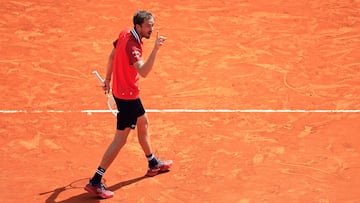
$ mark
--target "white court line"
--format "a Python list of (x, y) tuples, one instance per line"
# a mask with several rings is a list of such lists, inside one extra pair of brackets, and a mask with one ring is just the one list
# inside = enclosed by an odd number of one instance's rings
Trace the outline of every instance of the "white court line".
[[(360, 110), (333, 109), (314, 110), (288, 109), (273, 109), (275, 110), (267, 109), (234, 109), (236, 110), (228, 109), (149, 109), (145, 112), (154, 113), (360, 113)], [(77, 111), (65, 110), (0, 110), (0, 113), (8, 114), (25, 113), (110, 113), (110, 110), (81, 110)]]
[[(276, 110), (254, 109), (245, 109), (241, 110), (241, 109), (236, 110), (226, 109), (161, 109), (148, 109), (150, 110), (146, 110), (146, 112), (153, 113), (360, 113), (360, 110), (289, 110), (291, 109), (285, 110)], [(110, 112), (110, 110), (83, 110), (80, 112), (89, 113), (101, 113)]]

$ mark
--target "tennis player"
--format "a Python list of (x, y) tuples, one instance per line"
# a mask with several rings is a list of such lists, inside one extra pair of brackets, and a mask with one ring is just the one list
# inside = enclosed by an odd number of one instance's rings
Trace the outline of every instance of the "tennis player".
[(85, 187), (85, 190), (102, 198), (109, 198), (113, 197), (114, 193), (106, 188), (101, 181), (102, 177), (117, 155), (126, 142), (128, 136), (131, 129), (137, 127), (138, 139), (148, 161), (148, 169), (146, 175), (151, 177), (163, 172), (168, 171), (173, 162), (172, 160), (160, 161), (153, 154), (150, 142), (150, 137), (148, 133), (149, 122), (139, 96), (139, 76), (146, 77), (152, 69), (157, 53), (160, 48), (164, 43), (166, 38), (157, 34), (154, 47), (146, 62), (142, 58), (143, 38), (149, 39), (154, 29), (154, 17), (149, 11), (137, 11), (133, 17), (134, 28), (125, 30), (120, 33), (118, 39), (113, 43), (114, 47), (110, 54), (108, 63), (104, 89), (106, 94), (110, 89), (110, 82), (112, 78), (112, 90), (119, 112), (117, 115), (117, 127), (114, 138), (104, 154), (99, 166), (96, 171), (93, 177)]

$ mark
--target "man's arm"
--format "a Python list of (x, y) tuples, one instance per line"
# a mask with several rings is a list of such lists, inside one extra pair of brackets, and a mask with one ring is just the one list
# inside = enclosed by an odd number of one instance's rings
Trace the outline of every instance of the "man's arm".
[(144, 62), (141, 60), (136, 62), (134, 65), (137, 69), (138, 73), (143, 77), (145, 78), (150, 72), (152, 68), (158, 51), (165, 41), (167, 37), (159, 36), (158, 31), (157, 34), (154, 47), (146, 62)]
[(110, 89), (110, 83), (112, 75), (113, 69), (113, 61), (115, 53), (115, 47), (114, 47), (111, 52), (108, 59), (106, 74), (105, 81), (104, 80), (105, 86), (103, 88), (105, 92), (105, 93), (109, 93)]

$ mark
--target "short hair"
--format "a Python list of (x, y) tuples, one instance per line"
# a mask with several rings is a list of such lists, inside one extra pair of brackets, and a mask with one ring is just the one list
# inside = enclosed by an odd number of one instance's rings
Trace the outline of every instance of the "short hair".
[(134, 14), (133, 19), (134, 28), (137, 25), (142, 25), (145, 19), (150, 19), (155, 17), (149, 12), (145, 10), (140, 10), (142, 11), (138, 11)]

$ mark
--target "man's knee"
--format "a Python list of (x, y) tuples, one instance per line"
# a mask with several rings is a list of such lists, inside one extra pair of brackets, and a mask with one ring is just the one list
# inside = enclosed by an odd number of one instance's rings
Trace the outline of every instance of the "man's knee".
[(142, 115), (144, 116), (140, 116), (137, 121), (137, 124), (138, 128), (147, 129), (149, 125), (149, 121), (146, 115)]

